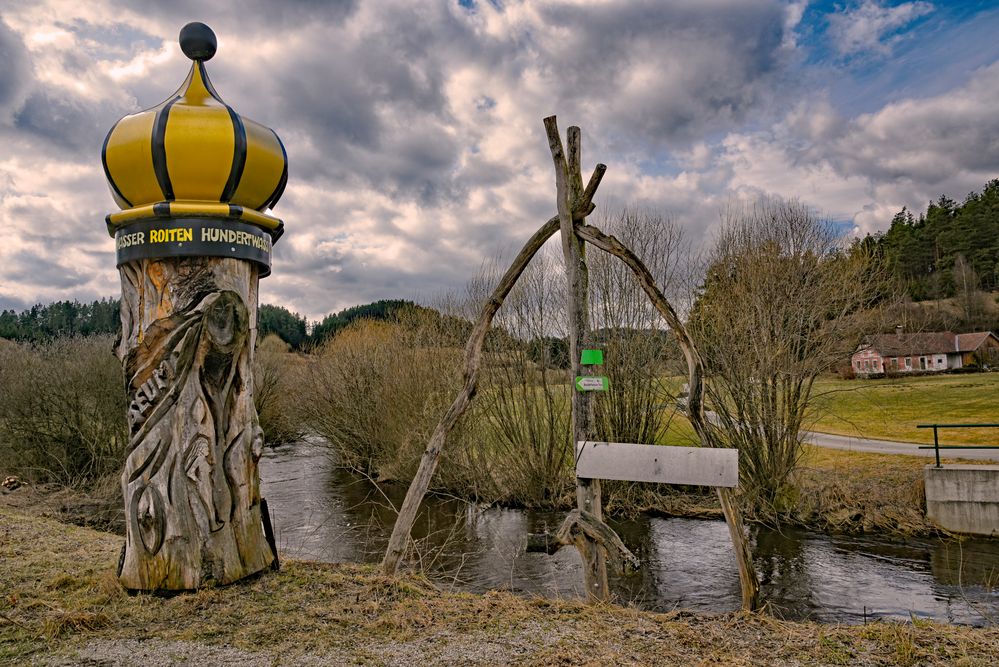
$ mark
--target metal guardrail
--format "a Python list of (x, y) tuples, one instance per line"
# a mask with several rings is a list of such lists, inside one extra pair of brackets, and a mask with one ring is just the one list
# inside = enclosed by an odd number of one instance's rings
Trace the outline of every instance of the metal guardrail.
[(999, 428), (999, 424), (995, 423), (985, 423), (983, 424), (920, 424), (915, 427), (920, 428), (932, 428), (934, 436), (934, 445), (919, 446), (919, 449), (934, 449), (936, 462), (935, 467), (941, 467), (940, 458), (940, 449), (999, 449), (999, 445), (939, 445), (938, 429), (947, 428)]

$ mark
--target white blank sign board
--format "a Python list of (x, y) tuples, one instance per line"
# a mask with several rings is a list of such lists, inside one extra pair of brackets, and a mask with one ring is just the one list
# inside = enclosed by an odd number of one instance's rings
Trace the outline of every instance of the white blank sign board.
[(576, 477), (584, 478), (721, 487), (736, 487), (738, 483), (738, 450), (694, 447), (682, 447), (585, 441), (577, 443)]

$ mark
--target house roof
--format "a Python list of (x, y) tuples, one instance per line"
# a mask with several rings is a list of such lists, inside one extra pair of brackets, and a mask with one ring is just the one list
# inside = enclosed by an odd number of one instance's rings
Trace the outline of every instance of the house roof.
[(996, 337), (990, 332), (979, 332), (964, 334), (955, 334), (951, 332), (920, 332), (910, 333), (879, 334), (868, 337), (866, 347), (874, 349), (885, 357), (927, 354), (941, 354), (976, 351), (989, 337)]
[(957, 349), (961, 352), (971, 352), (975, 351), (990, 337), (995, 337), (994, 333), (986, 331), (987, 332), (977, 332), (957, 335)]
[(955, 335), (951, 332), (921, 332), (917, 333), (885, 334), (875, 335), (869, 338), (869, 346), (877, 351), (883, 356), (907, 356), (915, 354), (955, 353)]

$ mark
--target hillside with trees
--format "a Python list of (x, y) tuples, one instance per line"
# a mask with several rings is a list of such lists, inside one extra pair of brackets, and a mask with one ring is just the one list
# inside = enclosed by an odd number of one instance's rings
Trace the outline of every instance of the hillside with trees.
[(86, 336), (101, 334), (116, 334), (120, 331), (119, 306), (119, 299), (102, 299), (88, 303), (81, 303), (77, 301), (59, 301), (44, 305), (38, 304), (19, 313), (13, 310), (3, 310), (0, 314), (0, 337), (23, 342), (41, 342), (61, 337)]
[(945, 196), (929, 204), (926, 211), (916, 216), (905, 207), (895, 215), (888, 231), (868, 237), (864, 242), (873, 246), (895, 274), (904, 284), (910, 297), (916, 301), (957, 297), (972, 291), (994, 291), (999, 289), (999, 178), (988, 183), (981, 192), (971, 192), (960, 204)]
[[(0, 338), (29, 343), (40, 343), (63, 337), (100, 335), (117, 335), (120, 331), (119, 300), (106, 298), (88, 303), (73, 301), (59, 301), (44, 305), (37, 304), (20, 312), (11, 309), (0, 311)], [(373, 303), (350, 307), (330, 315), (313, 324), (310, 331), (306, 318), (281, 306), (262, 304), (258, 312), (258, 336), (261, 341), (271, 334), (276, 335), (295, 351), (320, 345), (356, 320), (395, 321), (405, 312), (415, 310), (430, 310), (406, 300), (380, 300)]]

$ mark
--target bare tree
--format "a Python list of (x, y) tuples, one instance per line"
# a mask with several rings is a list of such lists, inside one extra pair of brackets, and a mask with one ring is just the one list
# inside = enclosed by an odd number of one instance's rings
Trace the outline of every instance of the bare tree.
[(979, 289), (980, 280), (971, 263), (967, 261), (963, 255), (959, 254), (955, 258), (953, 272), (953, 279), (955, 291), (955, 299), (961, 310), (965, 327), (978, 327), (983, 318), (985, 307), (985, 300), (984, 295)]
[[(610, 378), (610, 390), (595, 403), (598, 433), (604, 441), (647, 443), (658, 442), (678, 413), (677, 392), (681, 386), (673, 379), (686, 374), (686, 364), (672, 334), (662, 328), (662, 318), (635, 278), (631, 269), (610, 253), (601, 252), (590, 255), (590, 306), (595, 342), (606, 351), (602, 372)], [(667, 215), (653, 210), (625, 209), (612, 216), (604, 216), (599, 225), (626, 246), (634, 249), (665, 293), (674, 292), (689, 249), (679, 225)]]
[(885, 294), (885, 272), (860, 248), (845, 250), (835, 230), (798, 202), (766, 198), (747, 208), (727, 212), (715, 245), (708, 255), (705, 282), (691, 312), (690, 328), (707, 367), (706, 401), (711, 411), (711, 435), (722, 445), (740, 449), (741, 486), (758, 509), (775, 508), (799, 457), (804, 430), (812, 417), (815, 380), (849, 357), (871, 325), (868, 309)]

